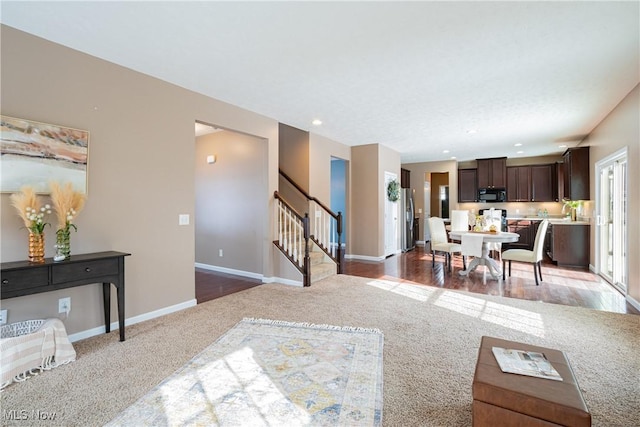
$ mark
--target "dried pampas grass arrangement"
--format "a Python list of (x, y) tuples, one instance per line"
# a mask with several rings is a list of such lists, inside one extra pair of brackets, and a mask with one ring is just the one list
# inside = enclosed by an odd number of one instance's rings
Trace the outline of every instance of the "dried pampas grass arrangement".
[(75, 228), (73, 221), (83, 208), (86, 200), (86, 195), (73, 189), (73, 185), (69, 182), (62, 186), (56, 182), (51, 182), (50, 185), (52, 203), (57, 215), (58, 225), (58, 230), (67, 228), (71, 225)]
[(26, 228), (30, 230), (33, 233), (42, 234), (47, 223), (44, 222), (45, 214), (51, 214), (50, 205), (42, 205), (40, 197), (36, 195), (35, 190), (30, 186), (24, 186), (19, 193), (13, 193), (10, 197), (11, 204), (15, 207), (24, 223)]

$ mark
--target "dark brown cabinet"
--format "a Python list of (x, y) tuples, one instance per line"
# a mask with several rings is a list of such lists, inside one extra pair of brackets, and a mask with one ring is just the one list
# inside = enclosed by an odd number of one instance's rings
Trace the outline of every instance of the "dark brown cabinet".
[(531, 197), (531, 166), (516, 166), (507, 168), (507, 201), (514, 202), (521, 202), (530, 201)]
[(402, 168), (401, 169), (401, 188), (409, 188), (411, 187), (410, 182), (410, 171), (406, 169)]
[(476, 202), (478, 196), (477, 173), (477, 169), (458, 169), (458, 202)]
[(545, 247), (547, 255), (556, 263), (559, 265), (579, 267), (588, 267), (589, 261), (590, 235), (590, 226), (587, 224), (549, 224), (545, 241)]
[(556, 165), (552, 164), (538, 165), (513, 166), (507, 168), (507, 201), (514, 202), (539, 202), (558, 201), (557, 188)]
[(564, 198), (571, 200), (589, 200), (590, 196), (589, 165), (589, 147), (569, 148), (563, 155), (564, 167)]
[(520, 249), (533, 250), (533, 247), (537, 230), (537, 226), (539, 225), (539, 221), (525, 220), (507, 220), (507, 232), (517, 233), (520, 236), (518, 241), (507, 245), (503, 245), (503, 249)]
[(549, 164), (544, 165), (531, 165), (531, 201), (537, 202), (556, 201), (556, 196), (554, 190), (554, 181), (553, 177), (554, 175), (555, 165)]
[(500, 158), (477, 159), (477, 182), (478, 188), (506, 188), (507, 182), (507, 178), (506, 157)]

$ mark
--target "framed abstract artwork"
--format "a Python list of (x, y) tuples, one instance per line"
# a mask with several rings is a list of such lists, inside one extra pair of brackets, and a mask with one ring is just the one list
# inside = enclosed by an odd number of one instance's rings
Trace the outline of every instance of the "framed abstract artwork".
[(89, 138), (89, 132), (81, 130), (0, 115), (0, 191), (4, 193), (9, 192), (16, 192), (26, 185), (32, 186), (39, 193), (49, 193), (49, 181), (57, 181), (61, 183), (71, 182), (75, 190), (87, 194), (87, 173)]

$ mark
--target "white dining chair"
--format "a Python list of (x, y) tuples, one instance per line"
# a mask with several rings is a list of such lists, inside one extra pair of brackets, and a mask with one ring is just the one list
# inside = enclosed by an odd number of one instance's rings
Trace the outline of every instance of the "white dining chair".
[(544, 241), (549, 221), (545, 219), (541, 223), (538, 228), (535, 239), (533, 250), (519, 249), (508, 249), (502, 253), (503, 280), (505, 280), (505, 265), (508, 260), (509, 272), (509, 276), (511, 276), (511, 262), (514, 261), (519, 262), (532, 263), (533, 267), (536, 285), (539, 285), (539, 280), (542, 281), (541, 262), (543, 258)]
[[(429, 217), (428, 222), (431, 241), (430, 242), (432, 258), (432, 267), (435, 267), (435, 252), (445, 252), (445, 269), (448, 266), (449, 271), (452, 271), (452, 253), (461, 253), (461, 245), (458, 243), (449, 242), (443, 219), (439, 217)], [(463, 259), (464, 268), (466, 269), (466, 261)]]
[[(455, 232), (465, 232), (469, 231), (469, 210), (451, 210), (451, 216), (450, 231)], [(466, 270), (466, 256), (468, 255), (461, 251), (463, 259), (463, 266)], [(456, 243), (460, 242), (462, 245), (462, 240), (452, 239), (451, 240)]]
[(469, 210), (451, 210), (451, 218), (450, 231), (469, 231)]
[[(491, 209), (489, 210), (484, 210), (483, 215), (485, 225), (485, 229), (488, 230), (492, 225), (496, 226), (497, 231), (502, 231), (502, 209)], [(491, 254), (495, 250), (500, 256), (502, 249), (502, 244), (498, 242), (499, 243), (492, 243), (488, 244), (488, 248)]]

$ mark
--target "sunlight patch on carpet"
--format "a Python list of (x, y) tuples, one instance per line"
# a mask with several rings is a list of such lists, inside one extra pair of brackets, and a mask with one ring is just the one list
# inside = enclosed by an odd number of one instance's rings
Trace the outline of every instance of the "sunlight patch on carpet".
[(389, 280), (377, 279), (366, 283), (368, 285), (391, 292), (423, 302), (425, 302), (438, 290), (422, 286), (416, 286)]
[(382, 363), (383, 335), (379, 330), (373, 329), (296, 323), (258, 319), (243, 319), (215, 342), (110, 422), (108, 426), (141, 425), (166, 426), (201, 425), (214, 426), (309, 426), (321, 425), (380, 426), (382, 418)]
[(434, 305), (454, 311), (464, 315), (477, 318), (481, 320), (530, 334), (539, 337), (545, 337), (545, 332), (544, 323), (540, 314), (526, 310), (521, 309), (454, 292), (446, 291), (436, 299)]

